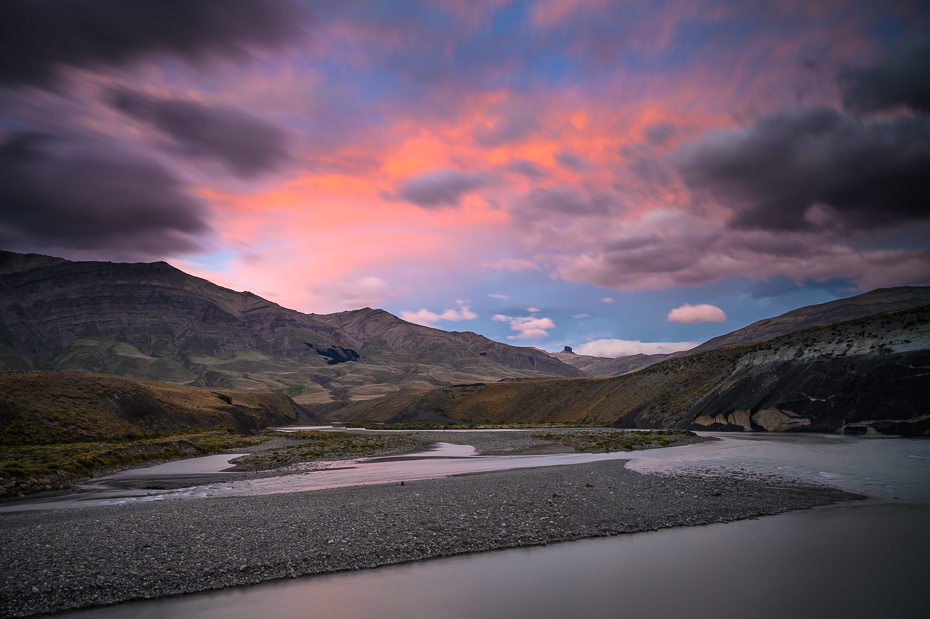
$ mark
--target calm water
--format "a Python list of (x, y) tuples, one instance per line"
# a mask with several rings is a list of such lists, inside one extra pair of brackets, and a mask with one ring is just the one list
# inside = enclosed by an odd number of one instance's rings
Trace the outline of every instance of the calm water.
[(712, 475), (740, 469), (809, 481), (823, 481), (872, 496), (872, 500), (754, 520), (570, 542), (541, 548), (515, 549), (349, 573), (320, 576), (57, 615), (63, 617), (139, 618), (175, 616), (226, 619), (253, 617), (453, 617), (703, 617), (719, 619), (729, 617), (927, 617), (930, 605), (924, 592), (930, 573), (930, 441), (910, 439), (875, 439), (823, 436), (728, 435), (720, 442), (638, 453), (629, 466), (642, 471), (710, 470)]

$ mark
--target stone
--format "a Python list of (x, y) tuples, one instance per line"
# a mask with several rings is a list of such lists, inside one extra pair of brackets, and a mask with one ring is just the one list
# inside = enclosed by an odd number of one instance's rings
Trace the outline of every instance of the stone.
[(759, 411), (752, 416), (752, 421), (757, 425), (762, 427), (769, 432), (782, 432), (786, 430), (810, 425), (810, 419), (799, 417), (793, 413), (787, 415), (788, 411), (782, 411), (774, 407)]

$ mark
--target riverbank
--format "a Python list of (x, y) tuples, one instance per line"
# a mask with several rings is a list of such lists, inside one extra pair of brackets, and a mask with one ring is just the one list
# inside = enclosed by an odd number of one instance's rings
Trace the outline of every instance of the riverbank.
[(750, 518), (858, 498), (852, 494), (817, 486), (789, 485), (764, 479), (647, 475), (626, 470), (622, 459), (588, 464), (505, 471), (419, 481), (396, 485), (360, 486), (287, 494), (147, 503), (11, 515), (0, 518), (0, 616), (21, 616), (241, 585), (297, 576), (366, 568), (493, 549), (535, 545), (607, 535)]

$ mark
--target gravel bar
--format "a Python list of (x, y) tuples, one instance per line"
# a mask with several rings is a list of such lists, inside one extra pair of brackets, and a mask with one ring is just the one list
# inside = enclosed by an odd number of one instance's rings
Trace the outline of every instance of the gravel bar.
[(742, 519), (808, 508), (861, 497), (826, 487), (793, 485), (767, 479), (646, 475), (627, 470), (620, 459), (579, 465), (513, 470), (386, 485), (350, 487), (277, 495), (142, 503), (0, 516), (0, 616), (15, 617), (256, 583), (276, 579), (367, 568), (472, 552)]

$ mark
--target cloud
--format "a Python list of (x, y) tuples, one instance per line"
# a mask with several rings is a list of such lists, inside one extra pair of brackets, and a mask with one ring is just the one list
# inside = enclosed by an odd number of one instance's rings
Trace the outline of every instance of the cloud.
[[(729, 228), (724, 220), (702, 214), (656, 209), (645, 214), (638, 220), (629, 220), (613, 230), (602, 224), (603, 230), (591, 230), (590, 250), (549, 257), (556, 266), (559, 276), (567, 281), (588, 281), (604, 288), (627, 289), (654, 289), (677, 286), (694, 286), (731, 277), (740, 277), (760, 280), (786, 275), (795, 279), (806, 278), (819, 282), (841, 278), (853, 283), (860, 291), (880, 287), (930, 283), (930, 249), (923, 247), (856, 247), (840, 241), (834, 231), (796, 231), (736, 230)], [(930, 234), (930, 225), (920, 224), (911, 227), (915, 236)]]
[(549, 336), (548, 330), (557, 328), (550, 318), (530, 316), (524, 317), (512, 317), (499, 314), (492, 316), (492, 320), (508, 323), (511, 329), (518, 332), (518, 335), (508, 336), (508, 339), (516, 340), (531, 339), (541, 339)]
[(605, 297), (601, 299), (602, 302), (606, 304), (611, 304), (615, 302), (615, 299), (609, 297)]
[(638, 340), (602, 339), (586, 343), (572, 348), (577, 354), (612, 358), (642, 354), (650, 355), (657, 354), (668, 354), (679, 351), (688, 350), (699, 345), (699, 342), (642, 342)]
[(523, 197), (511, 211), (514, 218), (520, 221), (534, 223), (550, 215), (575, 217), (580, 216), (606, 216), (617, 210), (619, 206), (616, 196), (604, 191), (594, 190), (583, 190), (567, 185), (562, 185), (552, 188), (535, 187)]
[(252, 47), (277, 47), (300, 36), (302, 31), (299, 23), (310, 18), (309, 12), (289, 0), (192, 0), (152, 3), (115, 0), (74, 0), (63, 2), (39, 2), (31, 0), (8, 0), (0, 4), (0, 83), (48, 86), (53, 82), (60, 67), (65, 66), (89, 68), (120, 65), (146, 55), (167, 54), (189, 61), (200, 61), (212, 55), (235, 58), (249, 57)]
[(366, 276), (351, 282), (343, 283), (337, 286), (336, 292), (343, 306), (347, 308), (356, 309), (367, 307), (377, 307), (382, 304), (385, 299), (393, 295), (391, 288), (386, 282), (379, 278), (372, 276)]
[(678, 136), (680, 131), (677, 126), (669, 122), (661, 122), (644, 129), (644, 135), (647, 141), (651, 144), (659, 146), (664, 146), (675, 140)]
[(494, 293), (492, 294), (488, 294), (487, 297), (503, 300), (508, 300), (510, 297), (507, 295), (502, 294), (498, 293)]
[(85, 136), (56, 136), (36, 134), (19, 134), (0, 146), (0, 241), (5, 247), (52, 252), (62, 250), (99, 251), (105, 248), (109, 256), (127, 259), (156, 259), (173, 253), (199, 250), (196, 238), (210, 233), (204, 204), (187, 194), (181, 183), (159, 164), (140, 157), (105, 139)]
[(930, 112), (930, 38), (926, 38), (889, 55), (880, 62), (870, 67), (845, 71), (840, 74), (840, 82), (843, 89), (843, 105), (846, 110), (860, 113), (879, 112), (905, 106), (915, 111)]
[(415, 312), (405, 310), (400, 312), (400, 317), (404, 320), (409, 322), (426, 326), (431, 326), (441, 319), (439, 315), (424, 308), (423, 308)]
[(527, 312), (531, 313), (532, 314), (538, 313), (543, 310), (533, 307), (529, 307), (531, 308), (527, 308)]
[(576, 172), (583, 172), (589, 168), (589, 163), (584, 159), (575, 153), (568, 151), (563, 151), (554, 155), (554, 159), (562, 166)]
[(572, 315), (572, 318), (577, 319), (581, 319), (590, 317), (590, 315), (586, 313), (580, 313), (582, 314), (578, 314)]
[(476, 142), (485, 147), (496, 147), (503, 144), (517, 142), (537, 131), (540, 126), (539, 122), (530, 116), (526, 115), (525, 110), (520, 111), (500, 119), (492, 125), (482, 124), (477, 127), (474, 134)]
[(824, 228), (862, 230), (920, 220), (930, 220), (930, 128), (930, 118), (903, 116), (888, 119), (856, 120), (830, 108), (793, 109), (764, 119), (747, 130), (715, 132), (683, 148), (679, 154), (681, 175), (692, 189), (705, 191), (736, 212), (729, 222), (731, 228), (786, 231)]
[(271, 123), (235, 109), (224, 107), (209, 107), (197, 102), (178, 99), (163, 99), (127, 91), (114, 92), (113, 99), (115, 106), (123, 112), (160, 130), (174, 139), (183, 153), (196, 157), (214, 159), (222, 163), (233, 173), (244, 178), (251, 178), (278, 167), (291, 158), (287, 148), (287, 135), (283, 129)]
[(533, 181), (537, 181), (551, 176), (548, 170), (531, 161), (517, 158), (511, 160), (499, 169), (519, 174)]
[(541, 267), (534, 261), (527, 259), (505, 258), (497, 262), (491, 263), (482, 263), (482, 265), (493, 269), (500, 270), (518, 271), (525, 270), (541, 270)]
[(461, 198), (467, 194), (489, 184), (493, 180), (490, 175), (483, 173), (471, 173), (454, 170), (439, 170), (408, 179), (401, 184), (397, 192), (400, 197), (423, 208), (435, 208), (443, 206), (458, 206)]
[(670, 311), (667, 317), (667, 321), (688, 324), (708, 322), (725, 322), (727, 318), (723, 310), (717, 307), (707, 304), (692, 305), (688, 304), (683, 305)]
[(444, 321), (456, 322), (466, 320), (474, 320), (479, 317), (476, 313), (472, 311), (469, 304), (465, 301), (457, 299), (455, 308), (447, 309), (440, 314), (435, 313), (423, 308), (416, 312), (406, 311), (401, 311), (400, 316), (406, 321), (427, 326), (432, 326), (435, 322)]

